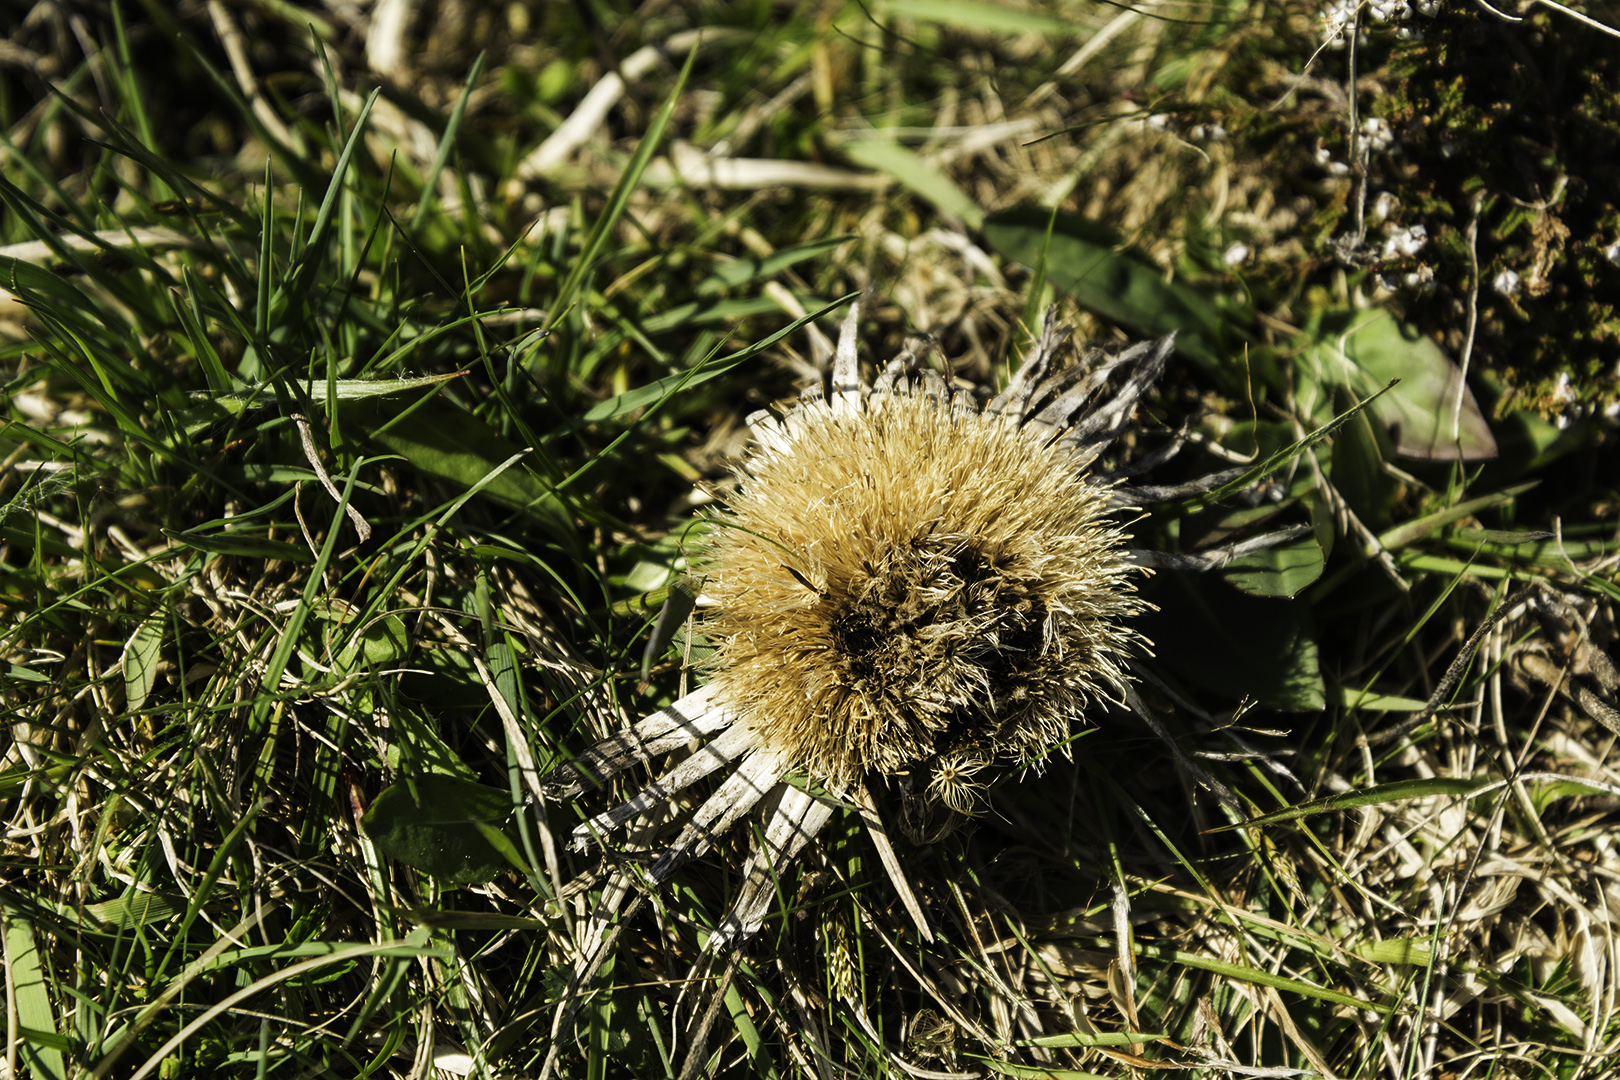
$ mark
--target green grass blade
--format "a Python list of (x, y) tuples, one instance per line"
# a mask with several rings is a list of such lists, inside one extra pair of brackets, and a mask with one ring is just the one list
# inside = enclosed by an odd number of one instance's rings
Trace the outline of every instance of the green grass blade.
[(1467, 797), (1482, 787), (1478, 780), (1437, 777), (1399, 781), (1351, 791), (1300, 804), (1244, 821), (1218, 827), (1210, 832), (1224, 832), (1242, 828), (1264, 826), (1297, 820), (1310, 815), (1343, 811), (1419, 798), (1439, 796)]
[(419, 230), (436, 195), (437, 182), (454, 148), (457, 134), (460, 129), (468, 102), (482, 72), (487, 54), (481, 51), (475, 59), (449, 117), (437, 148), (434, 159), (423, 181), (423, 188), (412, 217), (412, 231)]
[(68, 1074), (63, 1054), (68, 1045), (67, 1039), (58, 1033), (44, 968), (37, 948), (32, 924), (9, 904), (0, 904), (0, 912), (4, 921), (4, 955), (7, 985), (11, 989), (9, 1007), (16, 1015), (19, 1057), (36, 1080), (66, 1080)]
[(898, 142), (883, 138), (858, 138), (844, 142), (843, 151), (850, 160), (865, 167), (887, 174), (941, 210), (959, 219), (970, 229), (979, 229), (985, 220), (985, 211), (931, 162)]
[(1244, 965), (1229, 963), (1171, 947), (1154, 944), (1136, 944), (1135, 951), (1138, 956), (1207, 971), (1238, 981), (1298, 994), (1350, 1008), (1371, 1010), (1383, 1013), (1398, 1011), (1398, 1007), (1387, 1003), (1369, 1001), (1302, 981)]
[(605, 209), (594, 225), (554, 301), (550, 326), (555, 328), (559, 324), (589, 275), (594, 270), (596, 260), (627, 207), (631, 196), (661, 143), (697, 56), (695, 48), (689, 53), (670, 94), (648, 128), (610, 195)]
[(366, 100), (334, 165), (323, 199), (300, 256), (294, 266), (292, 279), (279, 299), (284, 311), (299, 312), (327, 253), (328, 243), (335, 224), (336, 213), (354, 155), (362, 140), (370, 114), (380, 94), (380, 90), (373, 90)]
[(1213, 505), (1233, 496), (1258, 480), (1278, 470), (1330, 436), (1344, 424), (1370, 406), (1381, 396), (1397, 385), (1399, 380), (1393, 380), (1383, 388), (1336, 416), (1332, 420), (1262, 460), (1231, 481), (1207, 495), (1188, 501), (1188, 510), (1194, 510)]
[(279, 688), (282, 674), (301, 641), (303, 628), (323, 590), (323, 581), (326, 569), (331, 564), (340, 537), (345, 535), (345, 516), (360, 469), (369, 462), (360, 458), (350, 472), (329, 526), (328, 533), (305, 585), (300, 601), (289, 615), (266, 666), (250, 716), (249, 730), (257, 738), (265, 733), (271, 712), (280, 704)]

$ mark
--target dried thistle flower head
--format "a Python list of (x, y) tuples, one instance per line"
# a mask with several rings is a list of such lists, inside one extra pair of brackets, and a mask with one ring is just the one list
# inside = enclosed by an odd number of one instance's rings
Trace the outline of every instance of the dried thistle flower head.
[(846, 794), (867, 777), (906, 775), (958, 810), (972, 808), (971, 788), (960, 781), (997, 760), (1034, 760), (1064, 742), (1092, 699), (1123, 692), (1122, 662), (1134, 636), (1125, 621), (1140, 609), (1122, 533), (1110, 516), (1109, 489), (1088, 477), (1086, 451), (1059, 438), (1062, 432), (1013, 412), (981, 411), (963, 394), (942, 394), (918, 383), (885, 394), (802, 403), (781, 419), (755, 421), (760, 446), (739, 468), (740, 487), (716, 525), (705, 559), (706, 592), (715, 609), (702, 625), (721, 658), (712, 682), (760, 742), (837, 793)]
[[(707, 546), (705, 631), (718, 650), (710, 681), (700, 689), (587, 750), (545, 779), (547, 795), (559, 800), (698, 739), (702, 746), (624, 803), (591, 817), (574, 831), (578, 848), (675, 799), (680, 792), (717, 771), (727, 777), (690, 815), (676, 839), (642, 872), (619, 871), (580, 940), (575, 990), (607, 956), (614, 915), (629, 896), (632, 908), (762, 801), (767, 819), (733, 908), (704, 944), (706, 957), (732, 957), (713, 994), (723, 994), (738, 945), (759, 930), (783, 869), (829, 823), (836, 806), (785, 778), (801, 769), (855, 805), (903, 902), (925, 941), (932, 934), (890, 843), (871, 789), (873, 780), (904, 775), (907, 792), (959, 813), (974, 810), (984, 786), (981, 774), (996, 760), (1033, 761), (1062, 744), (1090, 704), (1105, 696), (1124, 696), (1151, 723), (1130, 688), (1124, 663), (1137, 638), (1128, 620), (1144, 606), (1134, 592), (1134, 574), (1151, 567), (1205, 570), (1293, 535), (1288, 529), (1194, 556), (1129, 550), (1113, 514), (1125, 507), (1214, 491), (1244, 470), (1227, 470), (1178, 487), (1127, 487), (1125, 473), (1095, 474), (1096, 459), (1131, 425), (1139, 397), (1161, 376), (1173, 343), (1168, 338), (1113, 353), (1068, 349), (1068, 334), (1050, 319), (1006, 389), (987, 403), (917, 366), (913, 353), (891, 361), (874, 381), (862, 379), (856, 355), (856, 310), (844, 322), (827, 386), (777, 417), (765, 412), (749, 418), (759, 447), (739, 467), (740, 486)], [(1180, 448), (1174, 440), (1137, 464), (1145, 469)], [(543, 1075), (556, 1063), (555, 1041)]]
[[(1114, 353), (1068, 351), (1068, 333), (1049, 319), (1022, 367), (989, 403), (948, 385), (909, 353), (890, 362), (875, 381), (862, 380), (856, 353), (856, 309), (843, 324), (828, 385), (777, 418), (762, 411), (749, 419), (759, 447), (739, 468), (740, 487), (706, 551), (706, 628), (719, 656), (708, 685), (617, 736), (605, 740), (547, 778), (557, 799), (700, 737), (706, 745), (627, 802), (595, 816), (574, 831), (578, 847), (652, 809), (717, 769), (732, 772), (647, 873), (655, 886), (773, 791), (781, 794), (757, 862), (779, 868), (826, 822), (832, 809), (782, 778), (797, 769), (864, 807), (875, 838), (881, 829), (868, 781), (902, 775), (927, 799), (964, 813), (975, 807), (982, 769), (998, 760), (1034, 761), (1062, 743), (1093, 700), (1126, 691), (1125, 658), (1136, 638), (1126, 621), (1142, 608), (1131, 579), (1156, 560), (1128, 549), (1112, 514), (1139, 492), (1087, 471), (1131, 421), (1140, 395), (1161, 375), (1172, 345), (1169, 338)], [(731, 932), (746, 937), (760, 914), (739, 900)]]

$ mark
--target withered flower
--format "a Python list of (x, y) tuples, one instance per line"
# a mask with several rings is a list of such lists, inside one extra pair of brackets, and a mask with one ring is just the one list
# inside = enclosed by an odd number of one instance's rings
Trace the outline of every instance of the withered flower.
[(1143, 609), (1134, 581), (1152, 565), (1204, 565), (1128, 549), (1118, 512), (1142, 501), (1214, 489), (1230, 471), (1179, 489), (1130, 488), (1122, 476), (1093, 472), (1097, 459), (1132, 422), (1138, 399), (1162, 374), (1173, 344), (1169, 337), (1116, 352), (1076, 351), (1051, 317), (1005, 390), (987, 401), (922, 368), (909, 350), (868, 382), (859, 374), (854, 308), (842, 326), (828, 383), (782, 413), (750, 416), (756, 446), (737, 469), (738, 487), (712, 525), (700, 566), (706, 609), (700, 628), (718, 654), (706, 686), (599, 744), (547, 778), (554, 798), (570, 798), (615, 774), (700, 739), (707, 742), (624, 804), (597, 815), (574, 831), (580, 848), (662, 804), (710, 773), (729, 773), (635, 884), (653, 889), (764, 800), (771, 808), (739, 898), (705, 949), (720, 956), (756, 931), (775, 893), (771, 881), (829, 821), (836, 807), (813, 789), (858, 805), (892, 879), (925, 938), (928, 927), (893, 854), (873, 793), (873, 785), (893, 781), (914, 798), (963, 814), (979, 805), (985, 770), (998, 763), (1033, 765), (1062, 748), (1096, 701), (1128, 696), (1127, 658), (1142, 642), (1129, 620)]

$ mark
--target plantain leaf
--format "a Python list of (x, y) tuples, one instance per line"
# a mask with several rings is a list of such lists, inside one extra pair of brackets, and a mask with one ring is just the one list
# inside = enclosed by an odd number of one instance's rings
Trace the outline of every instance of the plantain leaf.
[(461, 885), (488, 882), (510, 866), (506, 858), (488, 839), (479, 825), (501, 828), (513, 816), (511, 793), (445, 774), (428, 774), (396, 783), (379, 795), (362, 819), (362, 827), (381, 853), (450, 883)]
[(335, 669), (346, 674), (361, 668), (371, 668), (390, 663), (405, 655), (409, 648), (410, 638), (406, 624), (397, 616), (391, 614), (373, 621), (356, 637), (342, 642), (335, 660)]
[(1291, 598), (1321, 577), (1325, 563), (1323, 550), (1315, 535), (1308, 534), (1297, 540), (1265, 549), (1235, 560), (1222, 569), (1222, 575), (1230, 584), (1251, 596)]
[(1108, 229), (1076, 214), (1021, 208), (991, 214), (984, 219), (983, 231), (989, 243), (1006, 255), (1033, 269), (1040, 261), (1044, 247), (1046, 274), (1053, 284), (1068, 291), (1085, 307), (1147, 336), (1157, 337), (1175, 332), (1177, 351), (1230, 379), (1227, 357), (1232, 351), (1218, 310), (1191, 287), (1167, 281), (1162, 270), (1116, 247), (1117, 242)]
[(1156, 576), (1146, 597), (1158, 607), (1139, 622), (1162, 662), (1186, 680), (1235, 699), (1250, 697), (1266, 708), (1293, 712), (1317, 711), (1325, 706), (1325, 689), (1320, 669), (1311, 608), (1305, 603), (1246, 595), (1215, 581), (1207, 581), (1195, 575), (1169, 574)]
[[(1319, 321), (1316, 343), (1300, 354), (1298, 364), (1310, 377), (1342, 387), (1359, 398), (1398, 377), (1400, 386), (1371, 405), (1371, 412), (1389, 431), (1397, 454), (1426, 460), (1479, 461), (1497, 457), (1497, 443), (1459, 368), (1442, 352), (1432, 339), (1400, 324), (1389, 312), (1375, 310), (1330, 312)], [(1455, 433), (1451, 421), (1461, 399)]]

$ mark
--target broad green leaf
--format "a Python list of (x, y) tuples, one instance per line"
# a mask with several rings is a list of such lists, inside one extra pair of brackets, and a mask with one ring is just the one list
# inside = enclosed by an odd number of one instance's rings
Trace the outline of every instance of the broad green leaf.
[(452, 884), (465, 885), (490, 881), (509, 867), (507, 860), (487, 839), (478, 824), (501, 828), (514, 815), (510, 793), (445, 774), (428, 774), (396, 783), (380, 794), (362, 819), (362, 827), (383, 854)]
[(1394, 453), (1384, 426), (1370, 411), (1355, 417), (1341, 428), (1327, 456), (1327, 467), (1336, 493), (1362, 521), (1388, 521), (1401, 488), (1387, 464)]
[[(441, 737), (429, 714), (424, 714), (406, 700), (393, 705), (390, 720), (397, 740), (388, 750), (388, 764), (405, 775), (420, 773), (454, 775), (472, 782), (476, 774)], [(478, 687), (475, 696), (484, 698), (482, 687)], [(467, 685), (472, 680), (462, 680), (462, 685)]]
[(335, 659), (335, 667), (342, 674), (361, 668), (370, 668), (390, 663), (405, 655), (410, 646), (410, 636), (404, 621), (394, 615), (387, 615), (368, 624), (360, 634), (347, 639)]
[(67, 1073), (62, 1051), (71, 1045), (58, 1030), (44, 970), (36, 944), (33, 925), (19, 912), (8, 905), (0, 905), (0, 916), (4, 923), (4, 957), (9, 1001), (15, 1014), (17, 1042), (13, 1045), (18, 1058), (36, 1080), (65, 1080)]
[[(374, 416), (369, 438), (384, 448), (407, 459), (417, 469), (466, 489), (481, 483), (504, 462), (521, 453), (521, 448), (477, 417), (453, 403), (436, 396), (418, 406), (404, 422), (391, 423)], [(481, 488), (483, 494), (505, 505), (532, 514), (566, 551), (579, 551), (579, 539), (570, 510), (546, 482), (518, 464), (497, 474)], [(345, 423), (363, 421), (365, 417), (346, 418)]]
[(1183, 574), (1159, 575), (1147, 597), (1159, 607), (1138, 622), (1162, 662), (1185, 679), (1233, 699), (1252, 698), (1266, 708), (1292, 712), (1315, 711), (1325, 707), (1325, 689), (1320, 671), (1311, 607), (1303, 601), (1249, 596), (1218, 582)]
[(1222, 569), (1221, 574), (1228, 582), (1244, 592), (1254, 596), (1288, 598), (1295, 596), (1321, 576), (1325, 563), (1322, 549), (1315, 536), (1309, 534), (1294, 541), (1269, 548), (1237, 559)]
[(533, 871), (525, 862), (518, 849), (517, 845), (509, 835), (494, 825), (481, 821), (474, 821), (473, 825), (485, 840), (502, 858), (508, 867), (527, 877), (533, 877)]
[(1175, 332), (1177, 350), (1208, 368), (1219, 370), (1229, 380), (1233, 371), (1221, 315), (1208, 300), (1188, 286), (1166, 281), (1162, 270), (1115, 247), (1115, 241), (1108, 229), (1079, 215), (1021, 208), (992, 214), (984, 218), (983, 231), (989, 243), (1004, 254), (1032, 268), (1040, 262), (1044, 245), (1048, 280), (1072, 294), (1083, 305), (1116, 322), (1151, 337)]
[(166, 613), (160, 608), (141, 623), (127, 641), (123, 653), (122, 663), (128, 712), (135, 713), (141, 711), (154, 685), (161, 657), (161, 648), (167, 625)]
[(865, 167), (887, 174), (940, 209), (954, 215), (970, 228), (977, 229), (986, 220), (983, 209), (931, 162), (895, 141), (883, 138), (858, 138), (842, 142), (843, 153), (852, 161)]
[[(1586, 451), (1602, 437), (1602, 428), (1589, 420), (1578, 420), (1561, 429), (1526, 409), (1518, 409), (1499, 421), (1496, 431), (1503, 464), (1512, 469), (1512, 475), (1519, 476), (1542, 472), (1559, 459)], [(1504, 390), (1501, 379), (1488, 371), (1481, 374), (1480, 381), (1500, 395)]]
[(665, 599), (644, 651), (642, 661), (641, 676), (644, 682), (650, 678), (651, 665), (662, 656), (695, 607), (698, 593), (698, 581), (685, 576), (668, 586)]
[[(1398, 377), (1401, 386), (1372, 405), (1372, 414), (1389, 429), (1397, 454), (1427, 460), (1478, 461), (1497, 457), (1497, 443), (1460, 370), (1430, 338), (1400, 324), (1390, 313), (1375, 309), (1366, 311), (1330, 313), (1321, 320), (1317, 342), (1300, 354), (1298, 362), (1309, 378), (1341, 386), (1359, 398)], [(1451, 422), (1461, 400), (1455, 432)]]
[(49, 684), (53, 681), (50, 675), (37, 670), (10, 662), (6, 662), (0, 670), (0, 678), (12, 679), (17, 681), (38, 684)]

